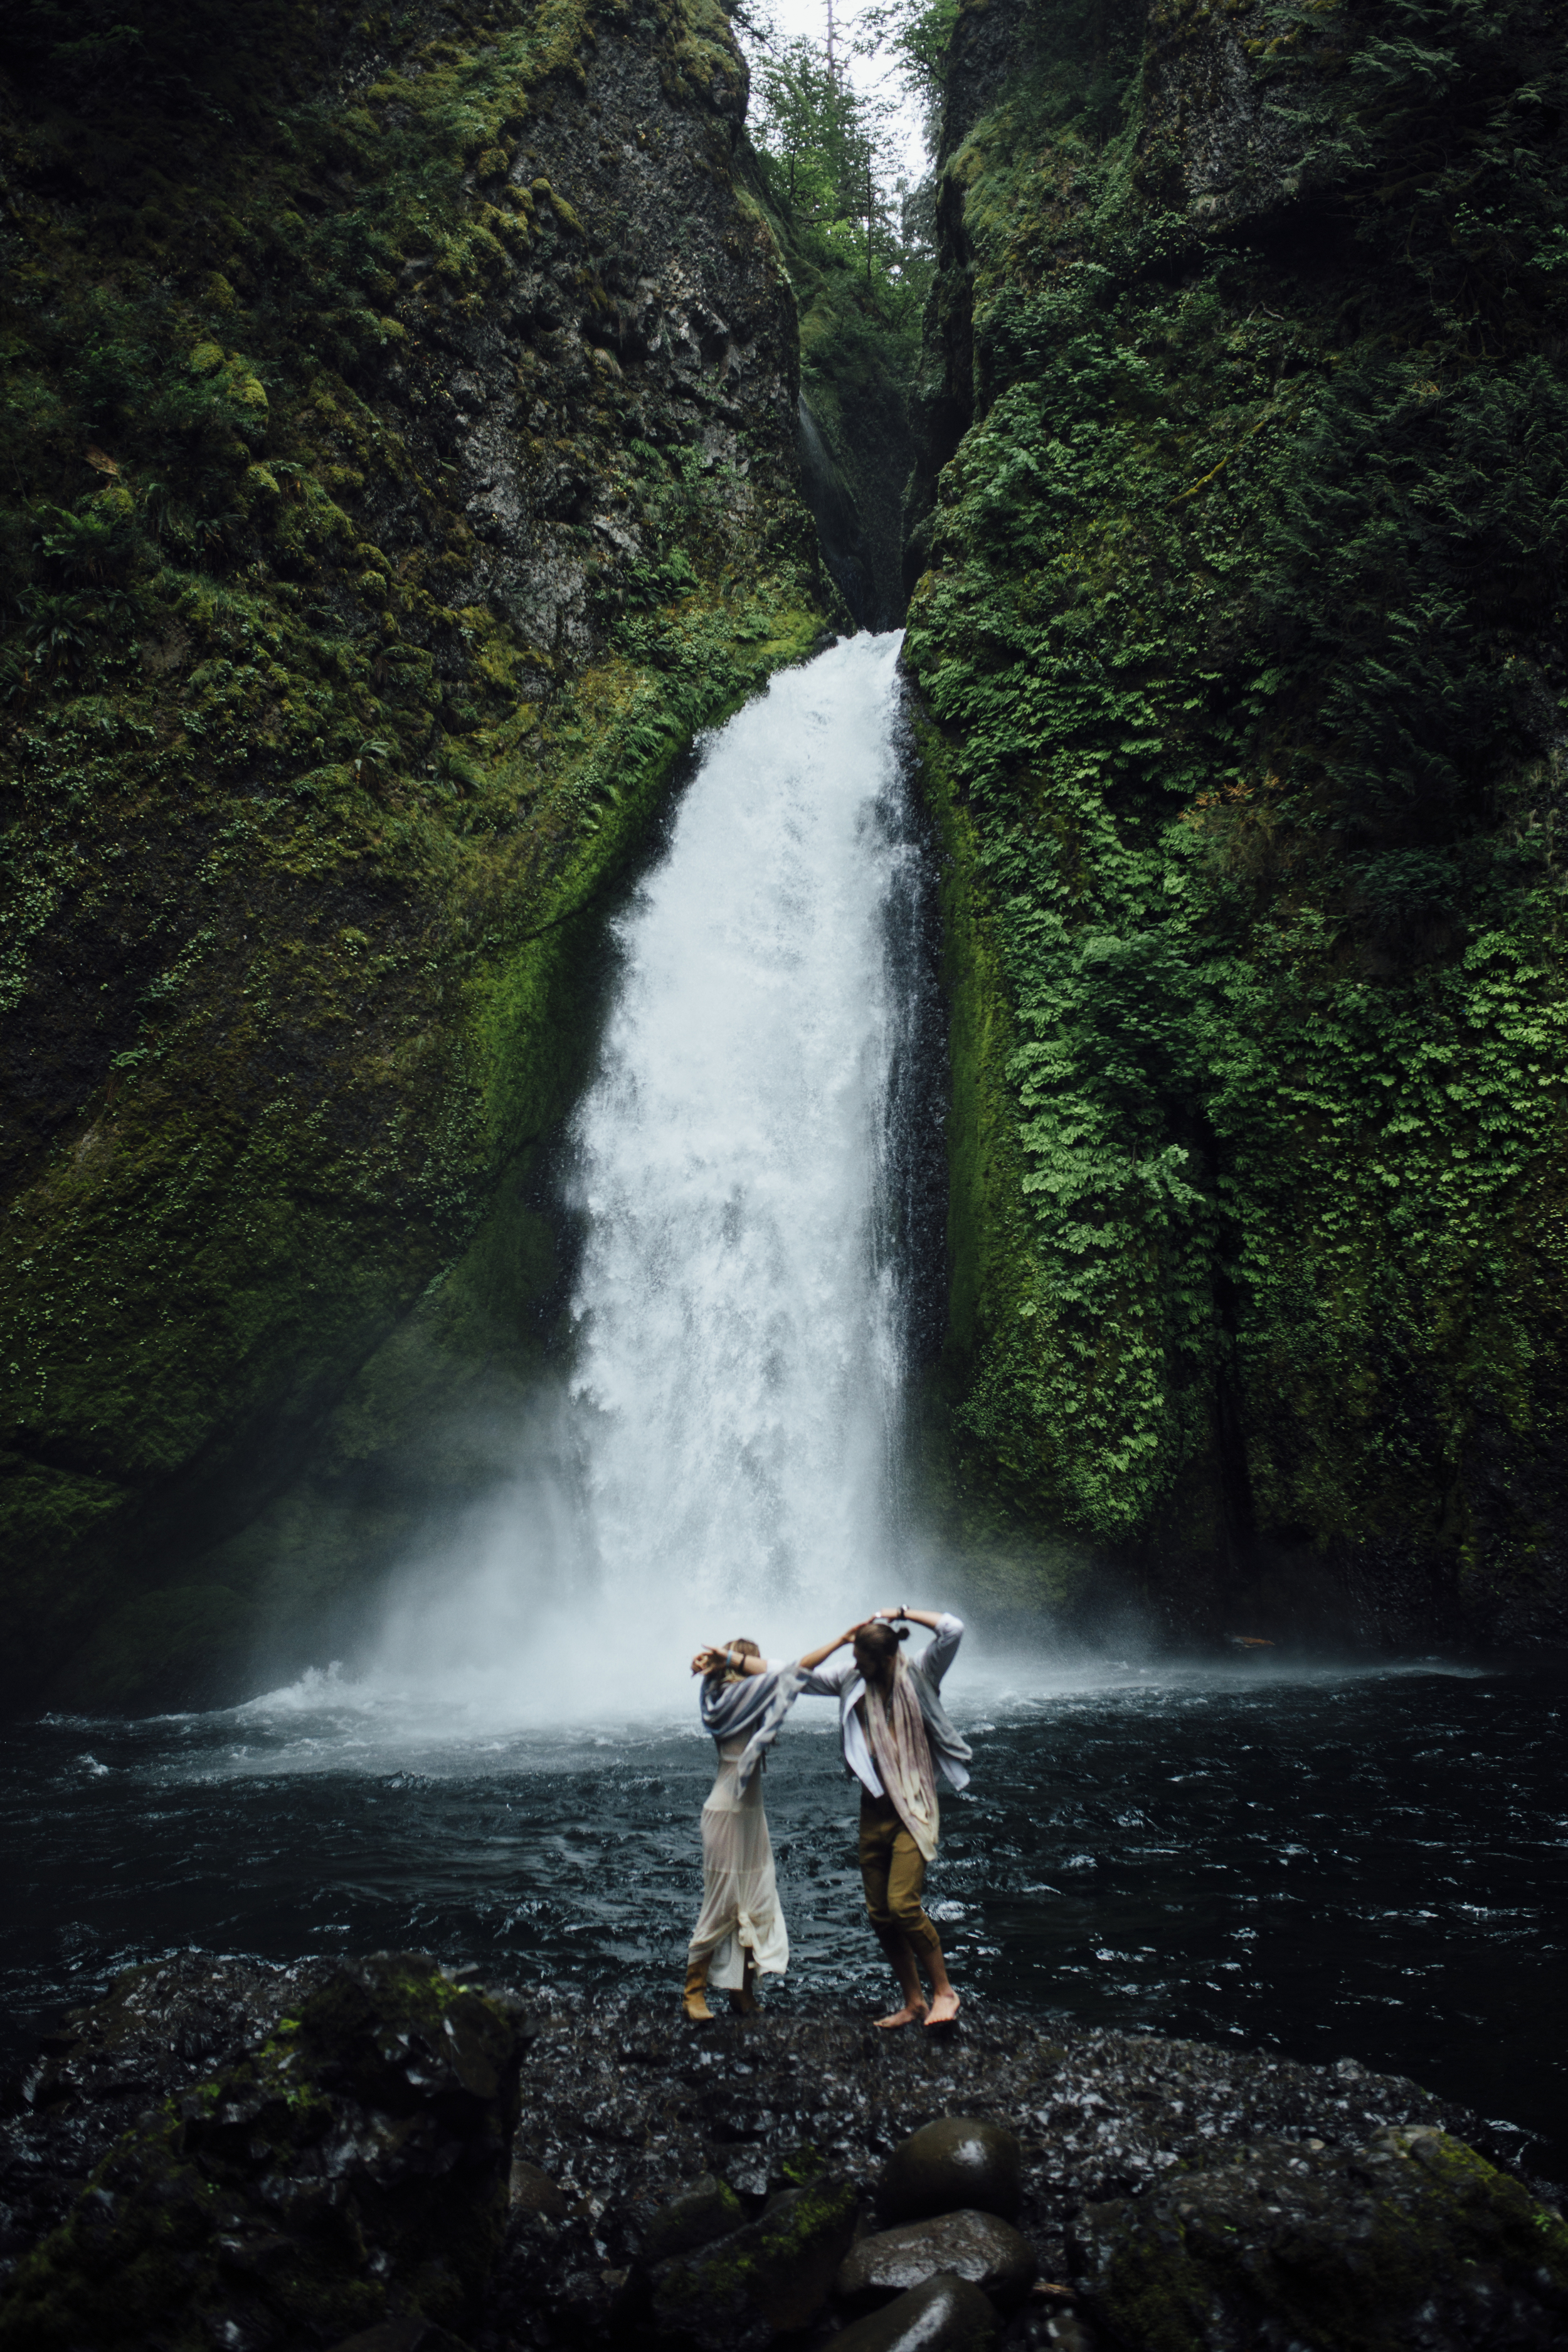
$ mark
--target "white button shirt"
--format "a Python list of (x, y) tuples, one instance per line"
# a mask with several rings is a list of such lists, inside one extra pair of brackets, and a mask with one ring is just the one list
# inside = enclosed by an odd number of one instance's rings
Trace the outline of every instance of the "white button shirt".
[[(871, 1753), (859, 1703), (867, 1687), (857, 1665), (851, 1645), (843, 1659), (805, 1673), (799, 1694), (837, 1697), (839, 1702), (842, 1748), (847, 1767), (873, 1798), (881, 1798), (885, 1792)], [(957, 1651), (964, 1630), (963, 1620), (944, 1612), (921, 1657), (907, 1663), (910, 1676), (924, 1680), (935, 1694)], [(962, 1762), (942, 1754), (933, 1745), (933, 1760), (952, 1785), (962, 1790), (971, 1777)]]

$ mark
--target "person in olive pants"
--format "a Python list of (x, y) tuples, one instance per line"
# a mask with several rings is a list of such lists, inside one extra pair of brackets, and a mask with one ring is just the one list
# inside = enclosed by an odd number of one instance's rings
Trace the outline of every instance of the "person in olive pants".
[[(960, 2000), (950, 1982), (937, 1932), (921, 1902), (926, 1869), (935, 1853), (940, 1823), (935, 1787), (936, 1768), (955, 1789), (966, 1786), (971, 1753), (941, 1706), (940, 1685), (963, 1634), (957, 1616), (899, 1608), (865, 1621), (801, 1659), (800, 1694), (837, 1697), (845, 1763), (861, 1785), (859, 1857), (869, 1919), (899, 1980), (902, 2004), (877, 2022), (889, 2031), (920, 2021), (930, 2027), (950, 2024), (959, 2014)], [(928, 1627), (934, 1636), (921, 1658), (909, 1664), (900, 1648), (911, 1622)], [(850, 1655), (824, 1671), (825, 1661), (845, 1647)], [(932, 1989), (929, 2005), (920, 1983), (922, 1969)]]

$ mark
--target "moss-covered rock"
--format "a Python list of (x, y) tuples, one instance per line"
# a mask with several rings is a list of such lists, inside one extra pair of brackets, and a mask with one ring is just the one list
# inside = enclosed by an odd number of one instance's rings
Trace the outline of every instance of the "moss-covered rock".
[[(413, 10), (352, 20), (306, 0), (86, 9), (71, 26), (25, 0), (0, 31), (8, 469), (0, 488), (0, 768), (5, 835), (0, 1064), (6, 1097), (0, 1378), (7, 1695), (116, 1706), (234, 1694), (264, 1622), (297, 1664), (427, 1503), (410, 1444), (440, 1397), (504, 1412), (560, 1283), (534, 1163), (580, 1080), (594, 1035), (591, 967), (604, 892), (641, 842), (685, 744), (816, 635), (823, 592), (795, 470), (795, 311), (771, 232), (735, 179), (746, 74), (712, 0)], [(318, 1572), (304, 1573), (293, 1530), (308, 1516), (323, 1529)]]
[(1446, 2352), (1452, 2347), (1554, 2344), (1568, 2326), (1568, 2231), (1561, 2218), (1464, 2145), (1436, 2130), (1390, 2130), (1353, 2151), (1288, 2143), (1256, 2145), (1215, 2168), (1181, 2176), (1140, 2200), (1088, 2207), (1074, 2229), (1074, 2260), (1093, 2315), (1131, 2352)]
[(759, 2219), (726, 2235), (703, 2252), (659, 2263), (653, 2273), (653, 2310), (658, 2340), (710, 2352), (757, 2352), (773, 2337), (806, 2327), (823, 2309), (853, 2235), (859, 2195), (842, 2177), (826, 2176), (775, 2196)]
[(691, 2187), (650, 2215), (642, 2234), (642, 2257), (649, 2265), (691, 2254), (743, 2227), (748, 2216), (736, 2193), (722, 2179), (710, 2172), (700, 2177)]
[(523, 2039), (517, 2017), (484, 1995), (456, 1984), (422, 1956), (384, 1955), (335, 1969), (259, 2049), (213, 2080), (175, 2095), (111, 2147), (69, 2220), (23, 2260), (0, 2312), (0, 2338), (13, 2352), (62, 2352), (79, 2344), (203, 2352), (215, 2341), (257, 2347), (333, 2345), (388, 2316), (421, 2317), (461, 2332), (500, 2248)]
[(1131, 1580), (1184, 1629), (1328, 1625), (1391, 1639), (1561, 1636), (1567, 1602), (1563, 990), (1557, 834), (1563, 821), (1568, 301), (1568, 94), (1550, 8), (1367, 0), (1306, 14), (1272, 0), (1029, 10), (995, 0), (963, 10), (953, 42), (939, 209), (943, 248), (917, 402), (927, 457), (917, 505), (908, 661), (927, 701), (926, 778), (945, 848), (953, 1022), (950, 1342), (933, 1411), (933, 1486), (954, 1537), (1013, 1599), (1094, 1600)]

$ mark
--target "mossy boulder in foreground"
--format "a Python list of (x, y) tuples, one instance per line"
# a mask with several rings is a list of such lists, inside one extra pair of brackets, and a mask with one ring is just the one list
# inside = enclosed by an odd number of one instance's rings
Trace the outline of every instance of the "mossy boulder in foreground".
[(331, 2346), (393, 2315), (460, 2327), (472, 2311), (503, 2241), (508, 2168), (525, 2028), (496, 2000), (455, 1983), (423, 1956), (382, 1955), (342, 1964), (255, 2053), (211, 2082), (172, 2096), (114, 2145), (68, 2221), (25, 2259), (0, 2316), (5, 2352), (107, 2352), (156, 2345), (164, 2352)]
[[(694, 2032), (637, 1995), (552, 1995), (525, 2021), (511, 1995), (482, 1992), (406, 1956), (283, 1969), (190, 1954), (127, 1977), (22, 2075), (0, 2121), (0, 2352), (763, 2352), (783, 2332), (800, 2352), (970, 2352), (980, 2344), (1108, 2352), (1526, 2352), (1563, 2340), (1568, 2251), (1556, 2193), (1498, 2162), (1509, 2134), (1399, 2078), (1157, 2037), (1086, 2031), (974, 2003), (961, 2038), (886, 2037), (848, 2013), (770, 2015)], [(1016, 2154), (1017, 2227), (952, 2210), (873, 2237), (887, 2179), (932, 2124), (1008, 2136)], [(522, 2042), (531, 2042), (521, 2113), (516, 2086)]]
[(1518, 2183), (1443, 2131), (1394, 2128), (1349, 2151), (1284, 2142), (1257, 2144), (1211, 2170), (1179, 2177), (1151, 2196), (1087, 2208), (1075, 2232), (1075, 2251), (1090, 2308), (1116, 2341), (1151, 2352), (1412, 2352), (1446, 2346), (1550, 2347), (1568, 2340), (1568, 2227)]
[(703, 2352), (736, 2352), (809, 2325), (821, 2312), (853, 2235), (859, 2200), (854, 2186), (841, 2178), (830, 2177), (784, 2191), (771, 2200), (762, 2216), (687, 2259), (668, 2261), (655, 2274), (653, 2306), (660, 2338), (701, 2347)]

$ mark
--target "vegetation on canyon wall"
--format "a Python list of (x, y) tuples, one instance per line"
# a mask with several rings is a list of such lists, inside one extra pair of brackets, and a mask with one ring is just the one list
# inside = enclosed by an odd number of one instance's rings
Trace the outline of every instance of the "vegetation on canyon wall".
[[(795, 462), (795, 318), (773, 235), (737, 173), (746, 69), (713, 0), (404, 8), (353, 21), (309, 0), (55, 10), (36, 0), (9, 11), (1, 40), (6, 461), (0, 489), (0, 748), (5, 771), (4, 1536), (11, 1690), (111, 1702), (189, 1695), (233, 1679), (264, 1616), (309, 1630), (399, 1521), (401, 1478), (468, 1475), (438, 1410), (511, 1392), (528, 1362), (527, 1309), (557, 1281), (553, 1234), (530, 1192), (540, 1141), (567, 1107), (593, 1034), (594, 900), (642, 837), (680, 749), (820, 628), (821, 585)], [(326, 1512), (307, 1561), (276, 1519), (304, 1461), (322, 1494), (356, 1497), (360, 1533), (335, 1546)]]
[[(951, 1531), (1016, 1595), (1078, 1591), (1090, 1560), (1131, 1562), (1192, 1612), (1331, 1570), (1384, 1630), (1540, 1631), (1560, 1609), (1564, 1277), (1560, 919), (1568, 241), (1563, 59), (1543, 0), (1068, 0), (963, 7), (945, 54), (934, 273), (912, 426), (904, 396), (929, 250), (918, 202), (895, 220), (873, 184), (870, 118), (784, 58), (747, 150), (745, 66), (714, 1), (473, 0), (342, 19), (315, 0), (56, 10), (28, 0), (0, 32), (7, 466), (0, 485), (0, 740), (5, 813), (4, 1520), (13, 1693), (122, 1703), (227, 1687), (263, 1622), (293, 1627), (292, 1665), (429, 1500), (488, 1475), (487, 1432), (518, 1408), (563, 1265), (540, 1162), (592, 1047), (605, 888), (626, 871), (691, 733), (813, 642), (831, 599), (799, 500), (795, 402), (803, 380), (890, 619), (894, 503), (912, 452), (910, 663), (943, 865), (952, 1029), (952, 1331), (932, 1421)], [(879, 20), (929, 78), (950, 12), (938, 1)]]
[(889, 100), (868, 98), (817, 44), (799, 37), (757, 49), (751, 130), (762, 196), (784, 252), (799, 310), (802, 394), (809, 413), (803, 420), (803, 460), (808, 483), (823, 465), (812, 437), (818, 437), (833, 475), (812, 501), (826, 552), (853, 608), (867, 626), (890, 628), (902, 619), (903, 498), (915, 457), (908, 401), (920, 354), (921, 316), (933, 269), (927, 191), (911, 191), (886, 152)]
[(1071, 1590), (1091, 1557), (1140, 1561), (1158, 1590), (1213, 1567), (1227, 1610), (1330, 1570), (1370, 1629), (1518, 1634), (1562, 1624), (1568, 1218), (1563, 1171), (1563, 556), (1568, 548), (1568, 78), (1554, 13), (1537, 0), (1171, 0), (1024, 9), (995, 1), (962, 15), (950, 58), (939, 276), (921, 396), (927, 444), (909, 640), (947, 867), (954, 1043), (952, 1325), (943, 1402), (955, 1430), (944, 1473), (955, 1528), (1025, 1590)]

